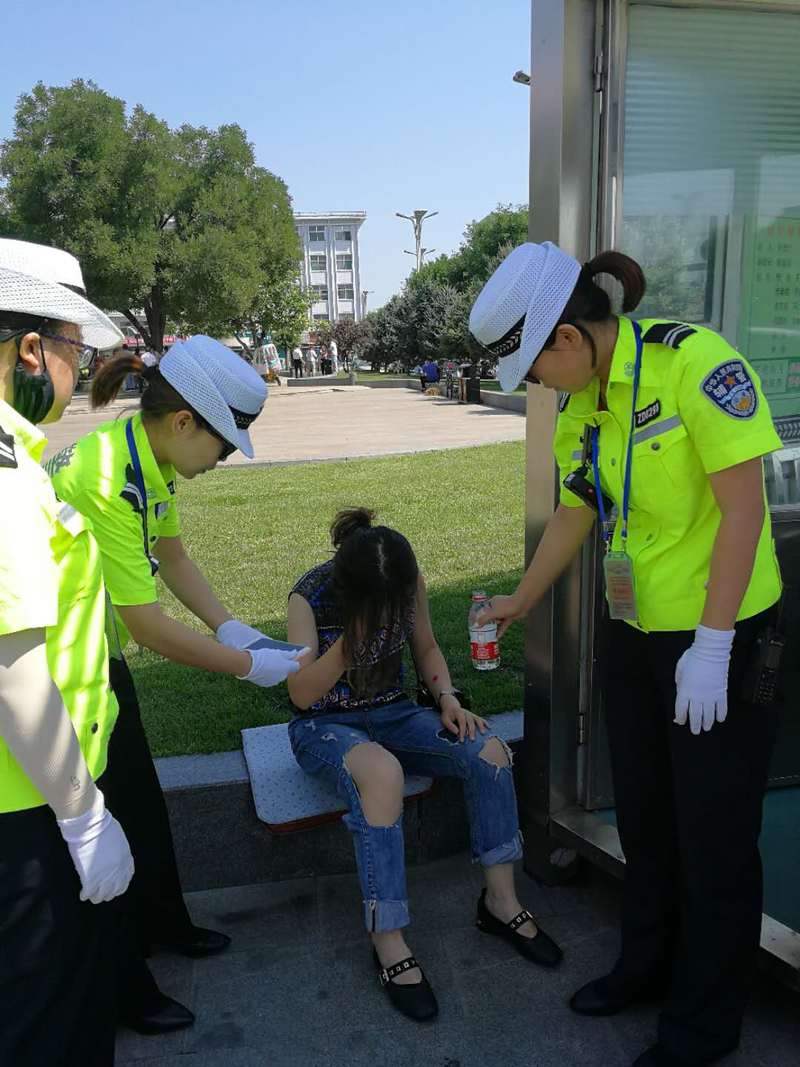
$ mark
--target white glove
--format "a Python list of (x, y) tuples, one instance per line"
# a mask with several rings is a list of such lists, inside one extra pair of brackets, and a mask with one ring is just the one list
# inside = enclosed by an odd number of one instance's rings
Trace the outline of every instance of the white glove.
[(709, 731), (716, 721), (722, 723), (727, 718), (727, 697), (728, 671), (735, 631), (721, 631), (698, 625), (694, 642), (677, 663), (675, 677), (677, 688), (677, 695), (675, 707), (675, 723), (685, 725), (688, 717), (692, 734), (698, 735), (702, 730)]
[(120, 825), (106, 808), (103, 794), (98, 790), (91, 808), (80, 816), (57, 821), (82, 885), (80, 900), (88, 900), (95, 904), (111, 900), (125, 892), (134, 874), (134, 863), (126, 837)]
[(242, 651), (255, 642), (267, 636), (260, 631), (236, 619), (230, 619), (220, 625), (216, 632), (216, 637), (221, 644)]
[(281, 683), (291, 674), (295, 673), (301, 668), (297, 658), (303, 650), (289, 651), (270, 649), (247, 649), (252, 659), (252, 666), (250, 672), (243, 676), (237, 676), (242, 680), (246, 680), (262, 687), (268, 687)]

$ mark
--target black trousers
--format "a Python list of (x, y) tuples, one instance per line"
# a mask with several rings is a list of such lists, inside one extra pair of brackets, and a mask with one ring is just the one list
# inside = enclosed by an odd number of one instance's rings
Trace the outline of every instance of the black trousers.
[(303, 378), (303, 372), (302, 361), (293, 359), (292, 362), (293, 374), (295, 378)]
[(127, 894), (131, 919), (142, 950), (147, 954), (153, 942), (173, 943), (189, 936), (192, 926), (182, 893), (167, 809), (143, 726), (133, 680), (124, 660), (111, 657), (110, 662), (110, 682), (119, 704), (119, 716), (110, 740), (107, 767), (103, 779), (106, 802), (126, 833), (135, 863), (135, 873)]
[(743, 677), (755, 654), (755, 640), (773, 613), (769, 612), (737, 624), (729, 675), (728, 720), (697, 736), (674, 722), (675, 666), (693, 640), (693, 632), (642, 633), (622, 622), (609, 622), (604, 695), (620, 836), (626, 860), (622, 923), (622, 948), (614, 974), (627, 986), (666, 985), (670, 992), (659, 1021), (659, 1041), (676, 1062), (700, 1066), (737, 1045), (756, 964), (762, 913), (762, 870), (758, 844), (766, 779), (777, 728), (777, 709), (754, 705), (743, 699)]
[(50, 807), (0, 815), (0, 1067), (109, 1067), (113, 1065), (116, 1017), (114, 967), (121, 908), (120, 900), (97, 905), (79, 900), (80, 882)]

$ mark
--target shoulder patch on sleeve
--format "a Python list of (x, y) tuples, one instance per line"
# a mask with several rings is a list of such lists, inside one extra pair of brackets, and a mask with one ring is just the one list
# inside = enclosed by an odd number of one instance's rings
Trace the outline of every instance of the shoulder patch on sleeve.
[(5, 432), (0, 425), (0, 467), (15, 469), (19, 467), (15, 452), (15, 441), (14, 436)]
[(560, 394), (558, 404), (558, 409), (559, 413), (563, 412), (566, 408), (570, 400), (571, 394), (567, 392)]
[(713, 404), (726, 414), (735, 419), (748, 419), (755, 415), (758, 408), (758, 395), (748, 369), (740, 359), (731, 359), (719, 365), (705, 377), (701, 385), (702, 392)]
[(70, 465), (77, 444), (71, 444), (51, 458), (44, 464), (44, 468), (51, 478), (55, 476), (63, 469)]
[(647, 343), (658, 343), (677, 350), (683, 341), (697, 332), (695, 328), (684, 323), (675, 322), (654, 323), (643, 336), (643, 341)]

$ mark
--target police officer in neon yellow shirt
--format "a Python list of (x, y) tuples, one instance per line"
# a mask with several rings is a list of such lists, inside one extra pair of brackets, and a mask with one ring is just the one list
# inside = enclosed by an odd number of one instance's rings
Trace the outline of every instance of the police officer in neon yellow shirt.
[(762, 907), (761, 864), (758, 848), (762, 800), (777, 726), (775, 705), (758, 703), (750, 677), (759, 639), (773, 622), (782, 589), (765, 497), (761, 457), (781, 447), (757, 376), (744, 357), (711, 329), (660, 319), (633, 320), (612, 314), (608, 294), (593, 281), (598, 274), (612, 274), (624, 287), (623, 311), (634, 311), (646, 292), (640, 266), (622, 253), (604, 252), (583, 267), (550, 242), (523, 245), (511, 252), (487, 283), (472, 309), (469, 328), (497, 358), (500, 383), (509, 392), (524, 380), (563, 392), (554, 445), (561, 483), (560, 502), (514, 595), (493, 597), (486, 617), (498, 620), (500, 633), (528, 613), (575, 556), (600, 517), (608, 611), (608, 669), (604, 689), (619, 830), (626, 860), (621, 953), (611, 972), (579, 989), (570, 1004), (581, 1015), (612, 1015), (650, 996), (663, 999), (657, 1042), (634, 1062), (641, 1067), (711, 1064), (736, 1047), (758, 950)]
[[(228, 936), (193, 925), (183, 899), (166, 808), (142, 723), (134, 685), (122, 653), (129, 638), (182, 665), (231, 674), (261, 686), (277, 685), (298, 669), (297, 652), (269, 648), (247, 649), (266, 635), (233, 618), (184, 549), (177, 504), (178, 476), (189, 479), (211, 469), (238, 449), (251, 458), (254, 452), (248, 429), (265, 404), (267, 387), (252, 367), (216, 340), (200, 335), (175, 343), (160, 360), (147, 366), (136, 355), (123, 355), (106, 362), (93, 379), (92, 400), (96, 407), (111, 402), (129, 373), (142, 377), (141, 412), (108, 422), (53, 457), (47, 465), (58, 495), (90, 519), (100, 548), (105, 582), (113, 609), (110, 628), (110, 679), (121, 709), (109, 753), (109, 802), (128, 833), (138, 872), (131, 886), (140, 938), (147, 948), (164, 945), (191, 957), (209, 956), (229, 945)], [(161, 609), (157, 576), (215, 637), (179, 623)]]
[(80, 369), (96, 347), (113, 346), (121, 337), (109, 319), (85, 299), (79, 264), (64, 251), (2, 238), (0, 242), (0, 558), (0, 1013), (0, 1063), (16, 1067), (108, 1067), (114, 1060), (115, 1009), (112, 958), (119, 919), (118, 900), (133, 875), (133, 861), (124, 832), (105, 806), (103, 781), (109, 738), (117, 717), (117, 703), (109, 688), (103, 586), (99, 551), (86, 522), (73, 508), (60, 505), (39, 462), (47, 440), (35, 424), (57, 422), (71, 397)]

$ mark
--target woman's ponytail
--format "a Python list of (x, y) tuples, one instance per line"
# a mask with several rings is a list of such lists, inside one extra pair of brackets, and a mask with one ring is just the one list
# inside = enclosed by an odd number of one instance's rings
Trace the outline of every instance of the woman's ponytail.
[(335, 517), (331, 526), (330, 531), (333, 547), (337, 548), (354, 533), (358, 530), (370, 528), (375, 517), (374, 511), (361, 507), (341, 510)]
[(623, 297), (622, 310), (626, 312), (632, 311), (642, 302), (646, 289), (646, 281), (641, 267), (634, 259), (618, 251), (603, 251), (586, 264), (584, 269), (592, 278), (599, 274), (610, 274), (620, 283), (623, 289)]
[(571, 295), (559, 319), (543, 347), (548, 350), (555, 343), (559, 326), (571, 325), (578, 329), (590, 345), (592, 352), (592, 365), (596, 366), (597, 354), (595, 342), (585, 324), (607, 322), (612, 316), (611, 302), (607, 292), (594, 282), (594, 277), (599, 274), (610, 274), (622, 285), (623, 291), (622, 311), (631, 312), (639, 305), (646, 291), (646, 283), (643, 271), (637, 262), (625, 254), (615, 251), (604, 251), (585, 264), (579, 275)]
[(113, 357), (102, 364), (93, 378), (91, 392), (91, 403), (93, 408), (105, 407), (115, 400), (127, 377), (131, 373), (137, 376), (143, 376), (148, 368), (137, 354), (124, 354)]

